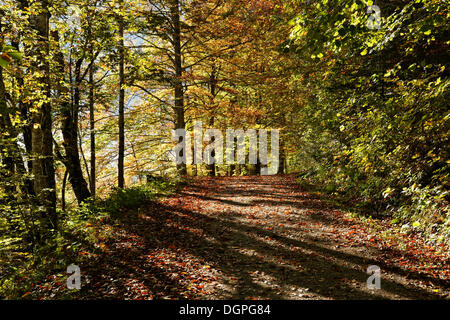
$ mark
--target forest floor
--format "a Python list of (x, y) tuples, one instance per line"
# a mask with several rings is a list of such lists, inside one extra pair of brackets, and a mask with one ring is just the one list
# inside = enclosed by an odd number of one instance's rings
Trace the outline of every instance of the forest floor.
[[(361, 219), (336, 206), (329, 196), (303, 191), (292, 176), (247, 177), (196, 178), (176, 194), (135, 210), (124, 209), (118, 220), (111, 224), (114, 236), (98, 246), (97, 253), (80, 266), (82, 274), (82, 288), (73, 298), (94, 299), (450, 299), (450, 277), (449, 248), (443, 245), (432, 246), (415, 234), (405, 234), (385, 220)], [(367, 290), (367, 269), (371, 264), (381, 267), (381, 290)], [(46, 296), (53, 291), (51, 298), (58, 298), (58, 289), (40, 286), (38, 296)]]

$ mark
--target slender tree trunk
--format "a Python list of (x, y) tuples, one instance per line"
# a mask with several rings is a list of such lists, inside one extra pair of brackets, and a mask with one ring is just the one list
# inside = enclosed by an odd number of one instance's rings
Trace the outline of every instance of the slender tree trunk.
[[(80, 94), (79, 89), (81, 81), (81, 65), (84, 60), (80, 58), (76, 63), (75, 82), (73, 105), (71, 105), (68, 95), (69, 94), (68, 89), (63, 85), (58, 86), (59, 95), (61, 102), (60, 107), (61, 111), (62, 125), (63, 143), (65, 151), (65, 158), (64, 163), (69, 174), (69, 181), (79, 204), (91, 197), (86, 181), (83, 176), (80, 159), (78, 145), (78, 132), (77, 123), (80, 98)], [(65, 82), (64, 75), (64, 58), (62, 52), (59, 52), (56, 59), (58, 63), (58, 69), (61, 84)], [(51, 33), (56, 40), (58, 40), (58, 36), (57, 32)]]
[(75, 86), (75, 91), (73, 108), (71, 108), (70, 103), (63, 107), (63, 121), (62, 130), (66, 155), (66, 163), (69, 174), (69, 181), (79, 204), (91, 196), (87, 183), (83, 176), (78, 145), (78, 113), (80, 100), (79, 85), (82, 80), (76, 80)]
[[(197, 164), (193, 163), (191, 166), (191, 175), (195, 177), (196, 176), (198, 176), (198, 169)], [(191, 149), (192, 154), (195, 154), (194, 145), (194, 143), (192, 143), (191, 147), (192, 151)]]
[(90, 177), (90, 172), (88, 164), (83, 150), (82, 135), (81, 130), (79, 125), (78, 128), (78, 145), (81, 157), (81, 158), (83, 161), (87, 175), (87, 182), (91, 183), (90, 182), (91, 180)]
[[(119, 49), (119, 83), (120, 87), (119, 98), (119, 119), (118, 123), (119, 129), (119, 143), (118, 166), (118, 188), (124, 188), (124, 165), (125, 143), (124, 113), (125, 93), (124, 87), (125, 83), (124, 68), (124, 25), (123, 18), (119, 16), (119, 41), (118, 45)], [(121, 1), (120, 5), (121, 9), (123, 5)]]
[(94, 64), (92, 64), (89, 71), (89, 106), (90, 128), (90, 173), (91, 171), (90, 178), (90, 185), (91, 195), (95, 198), (96, 190), (96, 160), (95, 137), (95, 130), (94, 97)]
[[(182, 79), (181, 79), (183, 71), (182, 65), (181, 48), (181, 38), (180, 15), (180, 5), (179, 0), (172, 0), (171, 7), (171, 15), (173, 30), (173, 37), (172, 37), (174, 48), (175, 60), (174, 58), (175, 80), (174, 88), (175, 102), (175, 110), (176, 118), (175, 125), (176, 129), (185, 129), (185, 121), (184, 98), (184, 93)], [(180, 175), (186, 175), (187, 171), (185, 163), (177, 165), (178, 171)]]
[[(87, 31), (90, 42), (89, 49), (89, 56), (90, 60), (88, 85), (89, 87), (89, 112), (90, 134), (90, 168), (87, 168), (88, 172), (90, 172), (89, 179), (89, 186), (92, 197), (95, 197), (96, 191), (96, 163), (95, 132), (95, 95), (94, 97), (95, 86), (94, 77), (95, 73), (95, 69), (94, 44), (94, 40), (92, 34), (92, 23), (93, 11), (91, 11), (88, 17), (88, 29)], [(95, 7), (97, 6), (97, 2), (95, 2)]]
[(236, 168), (235, 164), (230, 164), (229, 167), (229, 176), (233, 176), (233, 175), (235, 172), (235, 166)]
[[(216, 78), (216, 69), (214, 65), (213, 67), (210, 76), (209, 84), (210, 88), (211, 100), (211, 106), (213, 106), (214, 102), (214, 98), (216, 94), (217, 79)], [(208, 165), (208, 175), (211, 176), (216, 176), (216, 168), (215, 163)], [(213, 114), (210, 118), (210, 120), (209, 124), (212, 129), (214, 126), (215, 119)], [(215, 158), (215, 152), (213, 149), (211, 156)], [(211, 143), (214, 143), (215, 139), (213, 136), (211, 139)]]
[[(255, 175), (261, 175), (261, 163), (258, 155), (256, 166), (255, 164)], [(259, 150), (258, 151), (259, 153)]]
[(284, 145), (281, 141), (280, 143), (279, 152), (279, 163), (278, 170), (277, 174), (284, 174), (285, 172), (285, 158)]
[[(208, 176), (214, 177), (215, 175), (216, 177), (216, 168), (215, 163), (211, 163), (213, 164), (207, 165)], [(212, 129), (214, 125), (214, 116), (211, 116), (209, 124)], [(216, 156), (215, 152), (213, 149), (211, 152), (211, 156), (214, 157)], [(215, 141), (215, 137), (211, 137), (211, 141), (209, 142), (214, 143)]]
[(64, 175), (62, 184), (61, 195), (61, 200), (62, 210), (65, 211), (66, 207), (66, 196), (65, 198), (66, 188), (68, 175), (68, 171), (66, 168)]

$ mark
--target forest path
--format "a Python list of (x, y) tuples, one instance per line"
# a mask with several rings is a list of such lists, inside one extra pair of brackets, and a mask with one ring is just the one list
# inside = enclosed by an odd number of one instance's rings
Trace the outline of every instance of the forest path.
[[(448, 251), (439, 252), (424, 248), (423, 254), (410, 248), (404, 252), (382, 239), (366, 226), (337, 209), (321, 196), (302, 191), (293, 177), (288, 176), (197, 178), (173, 196), (139, 209), (124, 211), (117, 237), (95, 265), (85, 270), (90, 283), (84, 289), (88, 296), (99, 298), (152, 299), (343, 299), (410, 299), (449, 298)], [(369, 276), (366, 272), (369, 265), (378, 265), (381, 269), (381, 290), (368, 290), (365, 285)], [(407, 238), (421, 249), (424, 245), (414, 238)], [(386, 230), (390, 225), (381, 223), (376, 227)], [(99, 273), (99, 264), (103, 269)]]

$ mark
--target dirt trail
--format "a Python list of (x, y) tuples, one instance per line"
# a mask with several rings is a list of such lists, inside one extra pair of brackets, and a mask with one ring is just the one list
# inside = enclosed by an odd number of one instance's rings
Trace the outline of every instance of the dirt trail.
[[(95, 265), (82, 267), (89, 284), (83, 288), (85, 297), (139, 299), (309, 299), (418, 299), (449, 298), (448, 260), (441, 261), (443, 256), (448, 258), (448, 252), (436, 252), (429, 259), (440, 258), (441, 264), (429, 265), (430, 273), (423, 272), (419, 265), (410, 267), (418, 258), (389, 247), (378, 236), (319, 197), (302, 191), (291, 176), (271, 176), (265, 177), (198, 178), (176, 195), (135, 211), (123, 213), (116, 240), (109, 244)], [(381, 290), (368, 290), (366, 286), (368, 265), (378, 265), (381, 269)]]

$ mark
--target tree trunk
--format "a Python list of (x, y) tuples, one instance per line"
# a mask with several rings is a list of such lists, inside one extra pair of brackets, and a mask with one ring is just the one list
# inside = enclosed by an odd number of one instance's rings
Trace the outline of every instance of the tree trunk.
[[(216, 168), (215, 163), (211, 163), (213, 164), (207, 165), (208, 176), (214, 177), (215, 175), (216, 177)], [(210, 120), (209, 124), (211, 128), (214, 126), (214, 118), (213, 115), (210, 119)], [(216, 150), (212, 150), (211, 152), (211, 156), (214, 157), (216, 156), (215, 151)], [(211, 141), (209, 142), (214, 143), (215, 141), (215, 137), (211, 137)]]
[[(196, 163), (195, 165), (195, 161), (191, 166), (191, 175), (195, 177), (196, 176), (198, 176), (198, 168)], [(191, 149), (193, 155), (194, 153), (195, 155), (194, 144), (193, 142), (191, 146), (192, 150)]]
[(40, 91), (45, 98), (45, 101), (36, 101), (36, 110), (32, 116), (32, 149), (33, 163), (34, 189), (38, 199), (40, 206), (44, 208), (41, 213), (41, 228), (45, 228), (44, 233), (51, 229), (57, 229), (55, 177), (53, 150), (52, 121), (51, 106), (49, 101), (51, 93), (50, 88), (49, 64), (47, 58), (49, 51), (49, 21), (50, 15), (46, 1), (39, 1), (39, 13), (35, 16), (31, 16), (31, 27), (37, 31), (38, 40), (33, 49), (33, 54), (37, 57), (36, 62), (33, 67), (40, 73), (37, 83), (41, 85)]
[(259, 156), (257, 159), (257, 162), (255, 166), (255, 175), (261, 175), (261, 164)]
[(66, 199), (65, 195), (66, 193), (66, 189), (68, 174), (68, 170), (66, 169), (64, 173), (64, 174), (61, 191), (61, 202), (62, 210), (65, 211), (66, 207)]
[(284, 145), (281, 141), (280, 143), (279, 152), (279, 163), (278, 170), (277, 174), (284, 174), (285, 172), (285, 158)]
[(229, 167), (229, 176), (233, 176), (235, 173), (235, 169), (236, 165), (234, 164), (230, 164)]
[[(119, 98), (119, 119), (118, 123), (119, 129), (119, 143), (118, 166), (118, 188), (124, 188), (124, 164), (125, 142), (124, 115), (124, 108), (125, 92), (124, 87), (125, 83), (124, 68), (124, 26), (123, 17), (119, 17), (118, 24), (119, 22), (119, 41), (118, 45), (119, 49), (119, 83), (120, 87)], [(121, 10), (123, 5), (121, 1), (120, 3)]]
[(89, 72), (89, 106), (90, 128), (90, 173), (91, 171), (90, 178), (90, 187), (91, 195), (95, 198), (96, 188), (96, 160), (95, 137), (95, 130), (94, 97), (94, 66), (92, 62)]
[[(78, 115), (80, 100), (81, 66), (83, 62), (83, 57), (77, 60), (75, 68), (75, 82), (73, 106), (68, 99), (68, 89), (63, 85), (58, 86), (58, 93), (61, 101), (60, 106), (62, 122), (63, 145), (65, 150), (65, 154), (64, 163), (69, 174), (69, 181), (79, 204), (91, 197), (86, 181), (83, 176), (78, 147), (78, 133), (77, 129)], [(56, 56), (58, 67), (58, 77), (61, 83), (65, 83), (65, 79), (64, 75), (65, 69), (64, 57), (61, 51)], [(52, 35), (57, 42), (60, 39), (56, 30)]]
[[(180, 5), (179, 0), (172, 0), (171, 11), (171, 16), (173, 29), (172, 36), (175, 57), (174, 61), (175, 77), (174, 84), (175, 106), (174, 108), (176, 117), (175, 126), (176, 129), (185, 129), (184, 98), (184, 93), (182, 79), (181, 79), (183, 71), (182, 65), (181, 50), (181, 38), (180, 15)], [(185, 162), (181, 164), (177, 165), (177, 169), (180, 175), (186, 175), (187, 171)]]
[[(216, 69), (213, 65), (212, 70), (210, 76), (209, 82), (211, 98), (211, 106), (215, 105), (214, 104), (214, 98), (216, 94), (217, 79), (216, 78)], [(215, 163), (214, 163), (207, 166), (208, 168), (208, 175), (213, 177), (216, 176), (216, 168)], [(214, 128), (214, 123), (215, 121), (214, 116), (213, 114), (210, 118), (210, 123), (209, 121), (210, 128)], [(213, 149), (211, 156), (215, 158), (215, 152)], [(211, 143), (214, 143), (215, 139), (213, 136), (211, 139)]]

